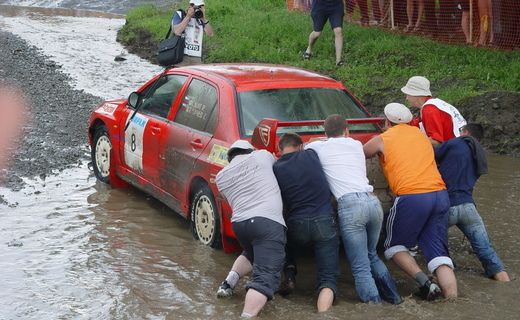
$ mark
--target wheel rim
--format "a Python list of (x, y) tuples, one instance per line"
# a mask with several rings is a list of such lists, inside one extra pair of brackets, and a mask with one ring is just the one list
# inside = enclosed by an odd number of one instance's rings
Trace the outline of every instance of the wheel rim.
[(204, 195), (198, 199), (195, 209), (195, 225), (198, 237), (200, 241), (206, 245), (210, 244), (214, 236), (215, 228), (214, 209), (210, 200), (208, 196)]
[(106, 135), (102, 135), (97, 141), (96, 145), (95, 156), (96, 165), (98, 169), (100, 175), (104, 178), (109, 177), (110, 163), (110, 159), (111, 143), (109, 139)]

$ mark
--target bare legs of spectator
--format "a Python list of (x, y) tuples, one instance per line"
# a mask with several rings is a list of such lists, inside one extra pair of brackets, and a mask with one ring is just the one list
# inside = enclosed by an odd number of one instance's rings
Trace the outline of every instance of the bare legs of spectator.
[(478, 9), (480, 20), (480, 34), (478, 42), (478, 45), (483, 46), (488, 42), (493, 42), (492, 35), (492, 7), (491, 0), (478, 0)]
[(318, 38), (320, 37), (321, 33), (322, 32), (312, 31), (309, 35), (308, 42), (308, 46), (305, 52), (309, 55), (309, 58), (312, 54), (312, 48)]
[(463, 32), (465, 36), (466, 42), (467, 44), (471, 43), (471, 40), (469, 26), (469, 11), (464, 11), (462, 12), (461, 23), (461, 27)]
[[(439, 285), (445, 298), (457, 298), (457, 285), (455, 275), (453, 271), (449, 266), (445, 265), (441, 265), (435, 270), (435, 274), (438, 279)], [(411, 277), (414, 278), (416, 274), (422, 271), (418, 265), (413, 257), (407, 251), (403, 251), (395, 254), (392, 259), (401, 269)]]
[(420, 27), (421, 21), (423, 15), (424, 9), (424, 4), (423, 0), (417, 0), (418, 9), (417, 12), (417, 19), (415, 25), (415, 27), (413, 23), (414, 9), (414, 0), (407, 0), (407, 8), (406, 8), (408, 20), (408, 24), (405, 29), (404, 31), (407, 32), (413, 27), (413, 31), (418, 31)]
[[(342, 61), (343, 38), (343, 36), (342, 28), (338, 27), (333, 29), (335, 38), (335, 47), (336, 61), (336, 65), (339, 65)], [(309, 42), (310, 44), (310, 40), (309, 38)]]

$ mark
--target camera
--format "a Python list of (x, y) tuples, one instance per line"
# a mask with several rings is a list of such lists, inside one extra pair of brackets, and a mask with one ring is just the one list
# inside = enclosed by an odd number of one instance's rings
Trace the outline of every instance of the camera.
[(202, 6), (195, 6), (193, 7), (194, 9), (194, 16), (192, 16), (196, 19), (202, 19), (204, 15), (201, 9)]

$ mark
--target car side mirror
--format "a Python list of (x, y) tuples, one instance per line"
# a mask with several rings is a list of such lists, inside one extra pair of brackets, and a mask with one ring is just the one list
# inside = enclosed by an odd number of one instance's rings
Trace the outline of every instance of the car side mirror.
[(136, 92), (132, 92), (129, 96), (128, 101), (128, 105), (134, 108), (136, 108), (140, 100), (140, 94)]

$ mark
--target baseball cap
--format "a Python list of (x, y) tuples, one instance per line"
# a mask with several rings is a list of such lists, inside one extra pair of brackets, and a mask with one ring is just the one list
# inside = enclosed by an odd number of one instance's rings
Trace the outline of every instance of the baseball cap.
[(430, 96), (432, 95), (430, 89), (430, 82), (427, 78), (420, 76), (414, 76), (410, 78), (405, 86), (401, 88), (401, 91), (406, 94), (410, 96)]
[(204, 5), (204, 1), (202, 0), (190, 0), (190, 4), (192, 4), (196, 6), (199, 6)]
[(233, 150), (237, 149), (241, 149), (246, 150), (250, 149), (254, 150), (254, 148), (248, 141), (244, 140), (237, 140), (232, 144), (228, 150), (227, 154), (229, 155)]
[(413, 117), (411, 111), (405, 105), (398, 103), (391, 103), (386, 105), (384, 109), (384, 113), (386, 117), (390, 122), (398, 124), (403, 123), (409, 123), (412, 119)]

